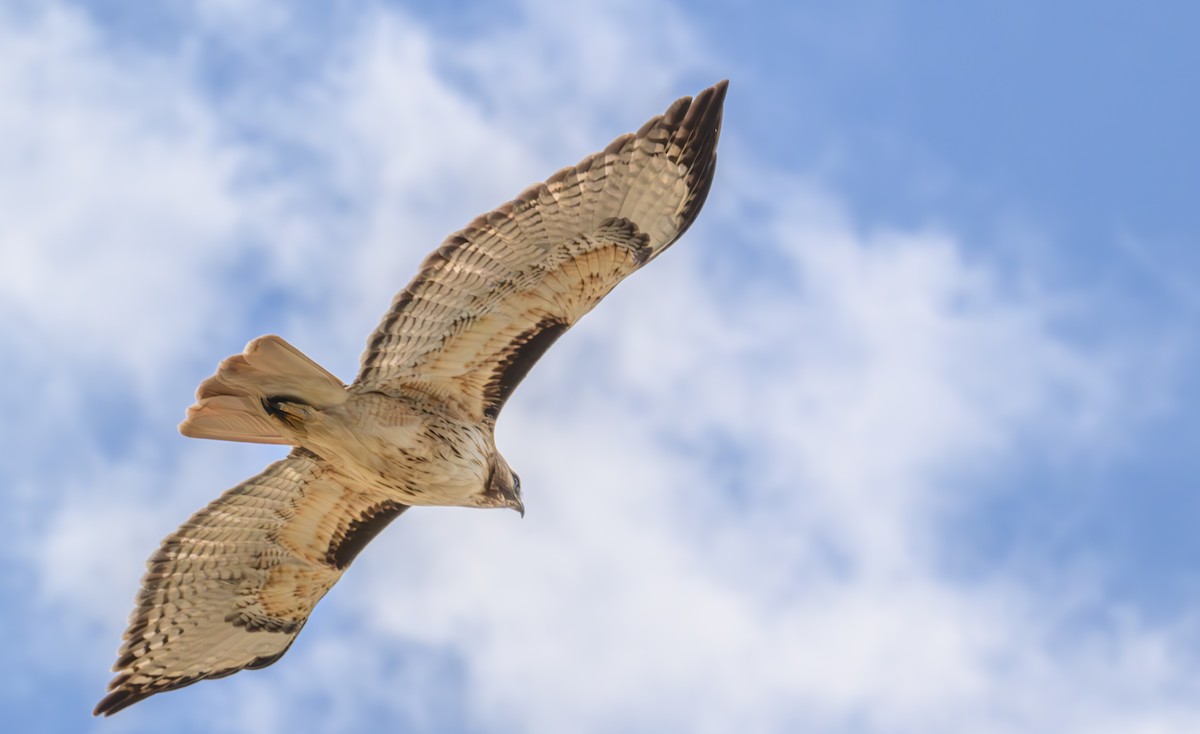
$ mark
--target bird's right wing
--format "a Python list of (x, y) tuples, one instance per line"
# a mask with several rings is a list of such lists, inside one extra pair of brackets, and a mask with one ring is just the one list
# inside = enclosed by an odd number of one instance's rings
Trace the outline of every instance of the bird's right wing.
[(179, 688), (203, 679), (223, 677), (243, 669), (268, 666), (285, 653), (319, 601), (366, 543), (408, 506), (359, 493), (335, 480), (325, 463), (304, 449), (295, 449), (291, 455), (229, 491), (197, 513), (163, 541), (159, 550), (151, 557), (109, 687), (109, 694), (96, 706), (95, 715), (110, 715), (153, 694)]

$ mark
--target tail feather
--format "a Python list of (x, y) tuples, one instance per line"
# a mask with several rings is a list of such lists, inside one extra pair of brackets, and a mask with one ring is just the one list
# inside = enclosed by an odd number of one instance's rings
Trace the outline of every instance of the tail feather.
[(191, 437), (256, 443), (289, 444), (292, 440), (268, 411), (268, 402), (282, 397), (289, 401), (307, 404), (319, 410), (338, 405), (346, 400), (345, 386), (337, 378), (279, 337), (269, 335), (252, 340), (241, 354), (229, 357), (220, 364), (216, 374), (203, 381), (197, 391), (197, 402), (191, 406), (179, 428), (182, 434)]

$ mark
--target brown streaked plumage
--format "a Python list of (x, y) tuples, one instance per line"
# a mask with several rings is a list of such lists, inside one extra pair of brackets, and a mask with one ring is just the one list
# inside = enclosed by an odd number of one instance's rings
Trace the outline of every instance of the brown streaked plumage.
[(411, 505), (523, 508), (518, 478), (495, 448), (493, 429), (500, 410), (541, 354), (620, 282), (675, 241), (694, 221), (712, 183), (726, 81), (676, 102), (665, 112), (573, 167), (563, 169), (450, 237), (424, 261), (417, 276), (398, 296), (368, 342), (357, 379), (347, 386), (277, 336), (256, 338), (201, 385), (180, 431), (192, 437), (292, 445), (292, 454), (214, 500), (166, 538), (150, 560), (107, 694), (93, 713), (108, 716), (153, 694), (272, 663), (286, 652), (315, 606), (369, 541)]

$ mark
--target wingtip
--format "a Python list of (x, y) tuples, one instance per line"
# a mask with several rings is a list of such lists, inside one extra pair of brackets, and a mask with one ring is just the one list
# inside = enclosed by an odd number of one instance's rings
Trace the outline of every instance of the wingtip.
[(699, 92), (691, 102), (685, 120), (685, 124), (691, 123), (695, 128), (714, 127), (718, 130), (723, 113), (723, 107), (728, 88), (729, 80), (725, 79)]
[(687, 97), (681, 98), (680, 102), (688, 106), (687, 115), (694, 119), (702, 111), (712, 110), (719, 119), (727, 93), (729, 83), (729, 79), (723, 79), (697, 93), (694, 97)]
[(148, 693), (139, 694), (129, 688), (119, 687), (114, 689), (97, 704), (92, 713), (93, 717), (108, 717), (147, 697)]
[(710, 89), (713, 95), (713, 100), (711, 103), (716, 109), (719, 117), (723, 112), (723, 108), (729, 84), (729, 79), (724, 79), (713, 85)]
[(683, 152), (680, 160), (688, 168), (687, 182), (691, 193), (681, 210), (681, 225), (677, 236), (682, 235), (692, 224), (706, 200), (714, 176), (717, 156), (717, 146), (720, 136), (723, 118), (723, 107), (729, 81), (725, 79), (701, 91), (689, 102), (677, 134), (681, 136)]

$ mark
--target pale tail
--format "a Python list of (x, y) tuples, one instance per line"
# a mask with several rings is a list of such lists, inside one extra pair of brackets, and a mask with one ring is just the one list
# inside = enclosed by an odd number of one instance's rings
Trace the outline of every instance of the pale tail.
[(280, 398), (322, 409), (338, 405), (347, 399), (345, 387), (341, 381), (278, 336), (268, 335), (251, 340), (242, 354), (230, 356), (220, 364), (215, 375), (203, 381), (197, 391), (197, 402), (188, 409), (187, 416), (178, 429), (182, 434), (191, 437), (255, 443), (288, 444), (292, 442), (281, 430), (281, 424), (268, 413), (267, 403)]

